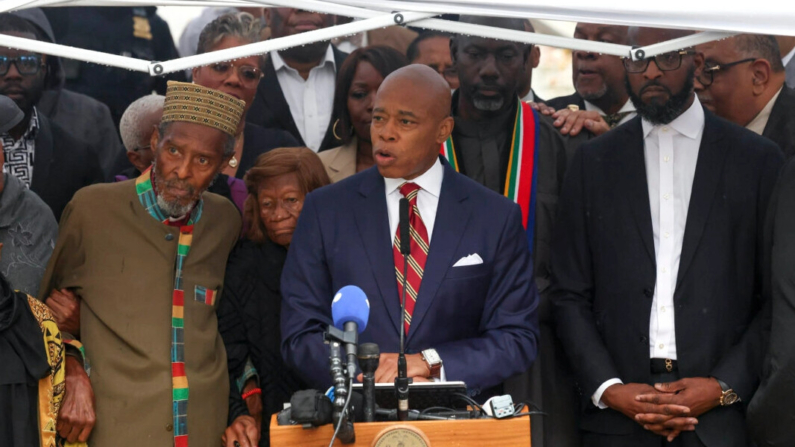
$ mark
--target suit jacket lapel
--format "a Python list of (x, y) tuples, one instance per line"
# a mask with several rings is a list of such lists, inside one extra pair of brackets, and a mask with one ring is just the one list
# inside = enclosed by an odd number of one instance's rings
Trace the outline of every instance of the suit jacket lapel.
[(390, 234), (384, 182), (377, 169), (374, 167), (362, 173), (363, 179), (359, 189), (360, 195), (359, 202), (355, 208), (355, 216), (359, 234), (362, 239), (368, 259), (380, 291), (380, 296), (394, 326), (395, 330), (399, 332), (400, 309), (392, 246), (392, 238)]
[[(332, 110), (332, 115), (322, 142), (321, 145), (320, 151), (330, 149), (336, 146), (337, 142), (336, 138), (333, 135), (333, 126), (339, 117), (335, 106)], [(338, 73), (344, 61), (347, 57), (349, 53), (342, 52), (333, 45), (331, 45), (335, 61), (336, 72)]]
[(656, 264), (656, 258), (653, 239), (653, 229), (651, 219), (651, 212), (645, 163), (643, 133), (640, 118), (636, 117), (619, 131), (628, 132), (627, 140), (628, 144), (622, 148), (623, 155), (618, 158), (623, 162), (625, 167), (621, 174), (626, 182), (622, 190), (626, 191), (629, 202), (634, 215), (643, 244), (652, 262)]
[(40, 192), (46, 185), (49, 178), (50, 170), (53, 160), (53, 143), (51, 126), (49, 120), (42, 114), (38, 113), (39, 124), (39, 128), (37, 137), (35, 141), (33, 175), (30, 188)]
[(699, 151), (686, 224), (677, 279), (677, 288), (691, 263), (708, 220), (709, 215), (720, 180), (724, 165), (726, 154), (718, 143), (722, 136), (722, 125), (709, 111), (705, 110), (705, 126)]
[(423, 319), (431, 307), (445, 274), (455, 261), (453, 258), (467, 227), (472, 211), (466, 200), (468, 196), (458, 174), (443, 160), (444, 175), (429, 252), (417, 300), (412, 317), (412, 322), (406, 342), (409, 343)]
[(302, 145), (304, 144), (293, 118), (290, 109), (278, 80), (274, 66), (271, 58), (268, 59), (263, 70), (263, 77), (260, 82), (257, 95), (262, 97), (267, 109), (273, 113), (275, 119), (280, 123), (281, 127), (296, 137)]

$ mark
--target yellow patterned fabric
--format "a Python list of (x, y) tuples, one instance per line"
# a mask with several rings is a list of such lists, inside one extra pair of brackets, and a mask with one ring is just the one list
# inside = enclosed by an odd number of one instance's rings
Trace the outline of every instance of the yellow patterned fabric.
[(218, 129), (230, 135), (234, 136), (244, 112), (245, 102), (216, 90), (189, 83), (169, 81), (165, 98), (163, 115), (161, 121), (162, 123), (180, 121), (199, 124)]
[(28, 296), (28, 303), (34, 316), (42, 330), (47, 357), (51, 368), (51, 374), (39, 380), (39, 397), (38, 401), (40, 437), (41, 447), (87, 447), (87, 443), (73, 443), (65, 442), (57, 435), (56, 428), (58, 416), (65, 394), (65, 352), (63, 339), (51, 312), (49, 308), (39, 300)]

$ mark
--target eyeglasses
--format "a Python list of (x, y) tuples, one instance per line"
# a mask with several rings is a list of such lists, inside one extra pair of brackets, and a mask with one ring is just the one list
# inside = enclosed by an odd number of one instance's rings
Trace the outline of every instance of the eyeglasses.
[(38, 73), (39, 69), (44, 66), (42, 55), (32, 54), (30, 55), (26, 55), (14, 57), (0, 56), (0, 76), (5, 76), (8, 72), (12, 64), (16, 66), (17, 71), (22, 75), (33, 75)]
[(741, 60), (729, 63), (724, 64), (712, 65), (708, 63), (705, 63), (705, 66), (697, 77), (698, 81), (705, 87), (709, 86), (713, 83), (714, 73), (722, 70), (725, 71), (732, 67), (743, 63), (756, 61), (756, 58), (747, 58)]
[(236, 69), (237, 71), (238, 77), (242, 85), (247, 88), (256, 88), (259, 80), (262, 76), (262, 72), (258, 68), (247, 65), (237, 66), (228, 62), (217, 63), (210, 66), (210, 71), (216, 79), (226, 79), (231, 74), (231, 70)]
[(696, 54), (696, 52), (691, 50), (685, 50), (661, 54), (656, 56), (639, 60), (633, 60), (627, 57), (623, 58), (624, 67), (628, 73), (642, 73), (646, 71), (651, 60), (654, 60), (657, 66), (660, 71), (672, 71), (680, 68), (683, 56)]
[(149, 150), (151, 149), (151, 145), (147, 145), (145, 146), (137, 147), (132, 149), (132, 151), (136, 152), (140, 151)]

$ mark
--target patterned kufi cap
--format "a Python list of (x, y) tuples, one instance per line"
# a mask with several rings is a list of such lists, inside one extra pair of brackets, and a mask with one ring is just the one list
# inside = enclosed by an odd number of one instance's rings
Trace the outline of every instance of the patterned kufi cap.
[(234, 137), (240, 121), (244, 112), (245, 102), (224, 93), (195, 84), (173, 81), (169, 81), (165, 98), (163, 113), (161, 123), (181, 121), (199, 124), (218, 129)]

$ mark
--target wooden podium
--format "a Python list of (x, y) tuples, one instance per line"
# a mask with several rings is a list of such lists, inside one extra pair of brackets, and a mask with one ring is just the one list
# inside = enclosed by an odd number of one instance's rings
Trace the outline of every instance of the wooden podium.
[[(434, 421), (423, 421), (354, 423), (356, 442), (347, 446), (360, 447), (373, 447), (380, 437), (391, 428), (408, 426), (422, 434), (429, 447), (467, 447), (504, 446), (529, 447), (531, 443), (530, 416), (524, 416), (502, 420), (492, 419)], [(333, 426), (329, 424), (318, 428), (304, 429), (300, 426), (279, 426), (274, 414), (270, 426), (271, 447), (327, 447), (333, 434)], [(333, 446), (344, 446), (337, 439)], [(395, 447), (400, 443), (383, 443)]]

